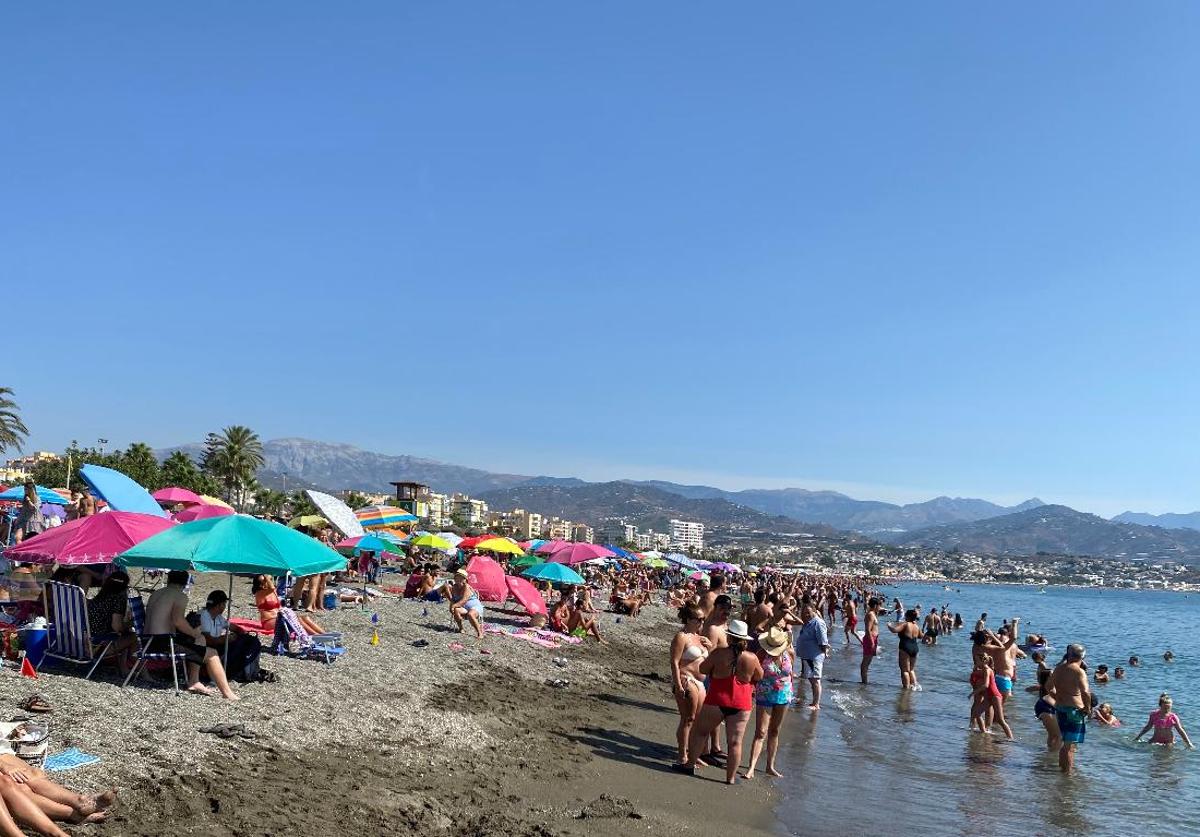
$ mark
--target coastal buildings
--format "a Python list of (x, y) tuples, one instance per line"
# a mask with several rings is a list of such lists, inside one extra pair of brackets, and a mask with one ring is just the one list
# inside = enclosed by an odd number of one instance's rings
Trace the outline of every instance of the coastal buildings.
[(488, 521), (488, 506), (485, 501), (473, 498), (461, 493), (455, 493), (450, 497), (451, 517), (460, 520), (468, 527), (481, 526)]
[(570, 540), (581, 543), (594, 543), (594, 531), (591, 527), (583, 523), (576, 523), (572, 528), (572, 532)]
[(704, 547), (704, 540), (705, 528), (703, 523), (673, 519), (669, 521), (670, 529), (670, 546), (679, 549), (701, 551)]

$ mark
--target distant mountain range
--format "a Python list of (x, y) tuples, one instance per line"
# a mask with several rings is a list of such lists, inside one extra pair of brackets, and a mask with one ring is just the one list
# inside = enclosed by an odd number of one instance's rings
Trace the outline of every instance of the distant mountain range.
[(824, 524), (798, 521), (784, 516), (767, 514), (719, 497), (689, 498), (649, 485), (623, 481), (600, 483), (573, 482), (559, 480), (550, 485), (543, 481), (486, 492), (480, 496), (493, 508), (521, 508), (541, 514), (588, 522), (595, 527), (609, 521), (623, 521), (643, 529), (667, 532), (671, 518), (704, 523), (709, 530), (722, 533), (753, 531), (768, 533), (805, 533), (821, 537), (844, 538), (848, 535)]
[(1163, 528), (1116, 522), (1058, 505), (1044, 505), (1037, 508), (977, 521), (937, 526), (909, 533), (896, 534), (885, 539), (893, 544), (996, 555), (1031, 555), (1045, 553), (1128, 559), (1170, 559), (1188, 563), (1200, 562), (1200, 532), (1187, 529), (1168, 530)]
[(1153, 514), (1128, 511), (1111, 518), (1116, 522), (1130, 523), (1149, 526), (1156, 526), (1168, 529), (1191, 529), (1200, 530), (1200, 511), (1182, 514), (1178, 513)]

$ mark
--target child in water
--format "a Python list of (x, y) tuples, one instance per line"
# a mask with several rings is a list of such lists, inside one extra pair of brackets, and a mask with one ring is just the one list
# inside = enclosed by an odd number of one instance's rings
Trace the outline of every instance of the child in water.
[(1096, 708), (1093, 714), (1093, 719), (1098, 722), (1110, 727), (1117, 727), (1121, 726), (1121, 721), (1114, 713), (1111, 704), (1107, 703), (1103, 703)]
[(1185, 744), (1190, 748), (1195, 749), (1178, 717), (1172, 710), (1172, 698), (1166, 693), (1161, 693), (1159, 700), (1159, 708), (1151, 713), (1148, 722), (1135, 737), (1134, 741), (1139, 741), (1145, 733), (1153, 728), (1151, 743), (1166, 745), (1174, 745), (1174, 732), (1178, 731)]

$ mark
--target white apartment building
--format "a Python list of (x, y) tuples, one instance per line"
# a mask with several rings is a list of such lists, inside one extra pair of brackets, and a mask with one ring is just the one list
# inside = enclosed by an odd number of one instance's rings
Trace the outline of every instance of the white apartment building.
[(573, 526), (570, 540), (580, 543), (594, 543), (594, 533), (593, 528), (582, 523), (578, 523)]
[(549, 540), (570, 540), (572, 535), (573, 523), (568, 520), (563, 520), (556, 517), (552, 517), (545, 520), (542, 537)]
[(450, 498), (444, 494), (431, 493), (428, 498), (426, 519), (429, 525), (435, 529), (441, 529), (451, 524), (451, 507)]
[(697, 522), (693, 522), (671, 519), (670, 524), (670, 546), (682, 549), (702, 550), (704, 546), (704, 524)]
[(521, 509), (515, 509), (508, 514), (508, 521), (512, 528), (513, 536), (518, 540), (524, 541), (539, 538), (544, 527), (544, 519), (542, 515)]
[(471, 498), (464, 494), (455, 493), (450, 497), (451, 514), (462, 518), (468, 526), (476, 526), (486, 523), (488, 515), (488, 504), (484, 501)]

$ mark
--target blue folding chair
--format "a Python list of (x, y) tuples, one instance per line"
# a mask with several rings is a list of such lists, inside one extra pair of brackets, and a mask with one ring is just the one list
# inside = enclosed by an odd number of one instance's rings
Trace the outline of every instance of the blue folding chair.
[[(151, 635), (145, 633), (145, 608), (140, 596), (131, 596), (129, 602), (130, 612), (134, 628), (138, 641), (138, 649), (135, 655), (136, 660), (121, 688), (126, 687), (135, 676), (144, 668), (147, 661), (171, 660), (175, 694), (180, 694), (178, 671), (179, 663), (186, 662), (186, 654), (175, 651), (174, 634)], [(148, 651), (153, 641), (157, 636), (167, 636), (169, 652)]]

